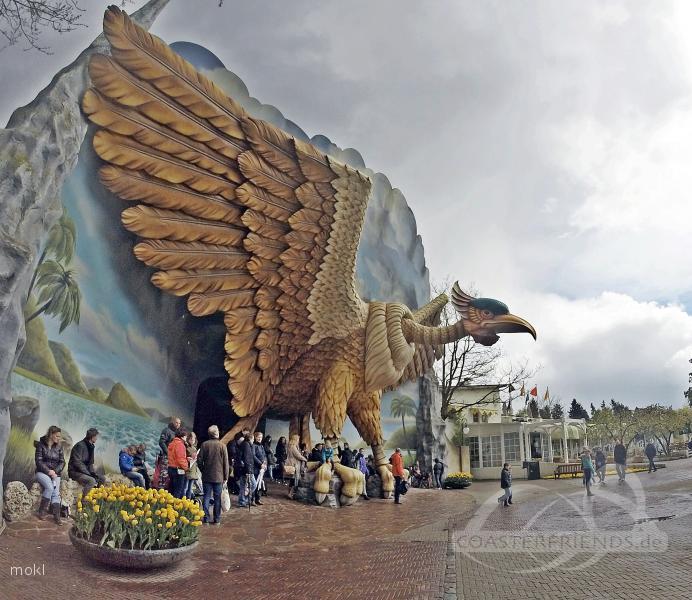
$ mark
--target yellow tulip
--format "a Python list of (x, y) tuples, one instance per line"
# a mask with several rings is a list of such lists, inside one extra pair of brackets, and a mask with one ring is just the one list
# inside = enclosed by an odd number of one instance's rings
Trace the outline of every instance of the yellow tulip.
[(131, 522), (132, 525), (134, 526), (138, 524), (138, 520), (137, 519), (133, 519)]
[(171, 528), (173, 525), (173, 523), (169, 521), (169, 522), (166, 523), (166, 528)]
[(201, 526), (202, 522), (200, 521), (195, 521), (190, 524), (194, 527), (198, 527)]
[(100, 505), (96, 504), (93, 508), (94, 512), (97, 513), (100, 511)]
[(157, 526), (157, 528), (161, 528), (163, 527), (161, 523), (158, 523)]
[(145, 521), (147, 524), (151, 524), (152, 523), (152, 519), (150, 518), (146, 518)]

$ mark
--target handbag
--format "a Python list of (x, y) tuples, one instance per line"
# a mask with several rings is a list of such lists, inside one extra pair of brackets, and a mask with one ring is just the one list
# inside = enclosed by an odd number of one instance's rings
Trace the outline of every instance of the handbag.
[(408, 493), (409, 485), (407, 481), (403, 480), (401, 481), (399, 488), (399, 493), (402, 495), (406, 495), (407, 491)]
[(221, 507), (223, 512), (228, 512), (231, 507), (231, 501), (229, 492), (226, 484), (224, 483), (222, 488), (221, 499)]
[(289, 476), (294, 476), (296, 472), (296, 467), (293, 465), (284, 465), (283, 470), (283, 471), (284, 476), (291, 475)]

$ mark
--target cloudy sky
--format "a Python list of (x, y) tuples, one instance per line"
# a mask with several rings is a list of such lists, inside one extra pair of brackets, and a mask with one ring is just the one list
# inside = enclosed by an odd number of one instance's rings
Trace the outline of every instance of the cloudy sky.
[[(324, 133), (340, 146), (358, 148), (369, 167), (382, 172), (403, 192), (416, 215), (433, 281), (451, 277), (507, 302), (512, 310), (535, 323), (539, 341), (516, 337), (502, 341), (506, 355), (543, 365), (534, 382), (566, 400), (576, 397), (586, 405), (613, 397), (630, 404), (660, 403), (682, 405), (692, 347), (692, 238), (689, 234), (692, 145), (692, 40), (688, 31), (692, 10), (688, 3), (506, 2), (325, 1), (259, 2), (196, 0), (194, 12), (187, 0), (172, 0), (152, 29), (167, 41), (187, 40), (205, 45), (246, 82), (252, 95), (276, 107), (310, 134)], [(89, 0), (84, 20), (90, 27), (48, 40), (55, 54), (48, 56), (9, 47), (0, 54), (0, 117), (5, 123), (13, 108), (30, 101), (55, 71), (71, 60), (97, 34), (101, 15), (98, 0)]]

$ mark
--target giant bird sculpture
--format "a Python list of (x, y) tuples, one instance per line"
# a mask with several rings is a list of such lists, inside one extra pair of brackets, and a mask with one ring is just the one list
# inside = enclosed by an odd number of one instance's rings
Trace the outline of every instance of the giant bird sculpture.
[[(370, 178), (269, 124), (253, 118), (162, 41), (134, 24), (125, 13), (113, 6), (106, 11), (103, 25), (113, 55), (93, 55), (88, 69), (94, 86), (83, 97), (83, 111), (98, 128), (92, 144), (104, 163), (99, 176), (105, 186), (122, 199), (136, 203), (122, 213), (123, 226), (143, 239), (133, 248), (137, 258), (158, 271), (150, 279), (156, 287), (178, 296), (187, 296), (188, 310), (197, 317), (222, 311), (226, 328), (225, 361), (234, 412), (242, 418), (224, 439), (243, 428), (253, 429), (265, 411), (307, 424), (310, 413), (325, 439), (338, 440), (347, 416), (372, 449), (386, 497), (393, 489), (393, 479), (384, 455), (380, 411), (381, 392), (429, 371), (442, 345), (469, 335), (482, 344), (494, 344), (500, 332), (535, 332), (532, 326), (495, 300), (469, 297), (455, 284), (451, 300), (461, 319), (451, 326), (438, 327), (440, 312), (448, 300), (444, 294), (416, 311), (400, 303), (364, 302), (356, 292), (355, 272), (356, 254), (371, 187)], [(351, 501), (363, 483), (358, 471), (334, 465), (345, 484), (342, 500)], [(330, 472), (317, 476), (318, 498), (323, 498)]]

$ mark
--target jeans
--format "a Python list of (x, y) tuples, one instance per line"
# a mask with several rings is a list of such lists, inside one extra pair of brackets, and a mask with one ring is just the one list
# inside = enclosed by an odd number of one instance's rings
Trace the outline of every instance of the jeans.
[(591, 486), (593, 482), (594, 472), (590, 469), (586, 467), (583, 471), (583, 479), (587, 490), (587, 494), (591, 496)]
[(192, 498), (192, 490), (194, 481), (195, 480), (186, 478), (186, 483), (185, 488), (184, 497), (190, 499)]
[(122, 474), (134, 482), (135, 486), (141, 487), (145, 487), (145, 482), (144, 478), (141, 474), (136, 471), (132, 470), (132, 471), (125, 472)]
[[(238, 505), (242, 507), (246, 506), (250, 503), (257, 486), (255, 478), (253, 473), (250, 473), (241, 477), (238, 482), (239, 488), (238, 501)], [(246, 492), (246, 486), (247, 488), (247, 495)]]
[(498, 502), (500, 502), (506, 505), (507, 504), (512, 501), (512, 495), (511, 486), (510, 486), (506, 488), (503, 488), (503, 495), (498, 498)]
[(596, 474), (598, 475), (599, 481), (600, 483), (604, 483), (606, 474), (606, 465), (602, 465), (596, 469)]
[(176, 468), (169, 468), (170, 492), (174, 497), (179, 498), (183, 498), (185, 493), (187, 483), (187, 479), (184, 474), (178, 474)]
[(648, 472), (655, 471), (657, 471), (657, 468), (654, 462), (655, 458), (656, 457), (647, 457), (649, 462), (648, 468)]
[(61, 480), (59, 476), (54, 479), (42, 472), (36, 472), (36, 479), (43, 488), (42, 497), (50, 500), (51, 504), (60, 503), (60, 486)]
[(395, 502), (398, 503), (400, 502), (400, 488), (402, 480), (402, 476), (395, 476), (394, 497)]
[(442, 488), (442, 472), (435, 472), (434, 470), (433, 474), (434, 478), (434, 483), (436, 488)]
[(214, 512), (214, 516), (213, 521), (218, 523), (221, 519), (222, 506), (221, 505), (221, 498), (223, 483), (213, 483), (203, 482), (204, 495), (203, 504), (204, 511), (207, 522), (212, 522), (212, 518), (209, 510), (209, 506), (213, 492)]
[(626, 472), (625, 474), (626, 465), (624, 464), (616, 463), (616, 470), (620, 481), (624, 481), (625, 480)]

